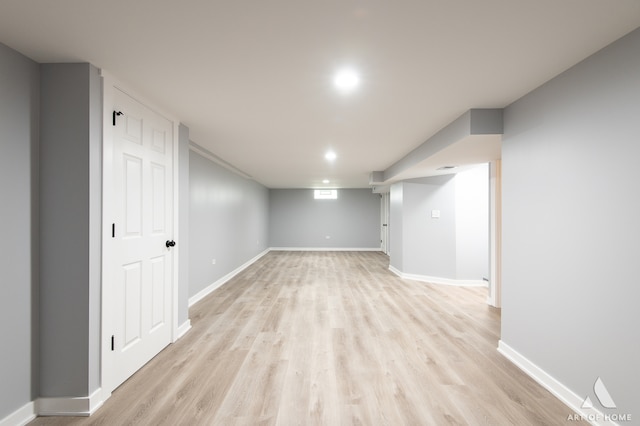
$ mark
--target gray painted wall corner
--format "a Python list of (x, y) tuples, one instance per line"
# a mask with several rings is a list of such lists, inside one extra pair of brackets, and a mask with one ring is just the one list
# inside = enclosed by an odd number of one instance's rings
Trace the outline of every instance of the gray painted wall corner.
[[(404, 183), (403, 198), (404, 268), (401, 272), (405, 273), (456, 279), (456, 228), (455, 175), (443, 175)], [(441, 213), (439, 218), (431, 218), (431, 210), (437, 210)]]
[(4, 244), (0, 250), (0, 268), (4, 281), (0, 288), (0, 334), (3, 340), (0, 368), (0, 420), (12, 413), (37, 397), (39, 381), (39, 310), (38, 275), (39, 263), (38, 170), (40, 85), (38, 64), (6, 46), (0, 42), (0, 192), (3, 201), (0, 205), (0, 216), (6, 225), (3, 229)]
[[(502, 341), (582, 398), (589, 396), (601, 411), (638, 415), (640, 396), (640, 347), (634, 325), (640, 323), (640, 288), (637, 284), (637, 260), (640, 256), (637, 238), (640, 233), (639, 167), (638, 118), (640, 114), (640, 28), (602, 50), (517, 101), (506, 109), (502, 164), (503, 180)], [(597, 377), (602, 379), (617, 406), (617, 410), (608, 410), (598, 405), (592, 390)]]
[(101, 155), (102, 145), (100, 124), (101, 120), (102, 90), (97, 68), (84, 64), (43, 64), (40, 68), (41, 101), (40, 106), (40, 294), (40, 396), (49, 397), (88, 396), (99, 385), (100, 311), (100, 271), (101, 257), (100, 246)]
[(189, 297), (193, 297), (267, 249), (268, 245), (269, 190), (255, 181), (244, 178), (200, 154), (191, 150), (189, 154), (189, 268)]

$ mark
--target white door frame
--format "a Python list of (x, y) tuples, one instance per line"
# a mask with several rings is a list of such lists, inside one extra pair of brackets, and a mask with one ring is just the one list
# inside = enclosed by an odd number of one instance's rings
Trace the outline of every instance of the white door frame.
[(380, 223), (381, 229), (381, 251), (385, 254), (389, 255), (389, 192), (383, 192), (380, 194), (381, 198), (381, 209), (380, 213), (381, 219)]
[(111, 336), (114, 330), (115, 320), (113, 311), (114, 301), (112, 287), (115, 277), (114, 264), (111, 240), (112, 236), (113, 211), (111, 206), (115, 205), (116, 197), (114, 179), (114, 161), (113, 157), (114, 145), (113, 116), (114, 90), (119, 90), (127, 94), (172, 122), (173, 132), (173, 239), (177, 241), (172, 258), (172, 285), (171, 341), (175, 342), (178, 337), (178, 263), (180, 248), (179, 229), (178, 178), (179, 174), (178, 165), (178, 133), (179, 121), (173, 116), (156, 107), (142, 96), (121, 83), (109, 73), (102, 70), (103, 96), (103, 152), (102, 173), (103, 177), (102, 220), (102, 267), (101, 308), (101, 377), (102, 401), (108, 399), (117, 385), (110, 381), (111, 373), (114, 368), (111, 347)]

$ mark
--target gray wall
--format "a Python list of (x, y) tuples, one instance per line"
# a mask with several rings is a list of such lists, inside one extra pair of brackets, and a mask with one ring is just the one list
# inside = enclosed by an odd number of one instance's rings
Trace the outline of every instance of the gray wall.
[(0, 269), (2, 276), (0, 287), (0, 335), (2, 339), (2, 350), (0, 366), (0, 420), (34, 399), (37, 391), (38, 335), (38, 275), (37, 270), (38, 256), (38, 199), (37, 184), (38, 180), (37, 161), (38, 154), (39, 70), (37, 64), (0, 43), (0, 198), (0, 219), (2, 223), (3, 243), (0, 249)]
[(371, 189), (339, 189), (337, 200), (315, 200), (313, 189), (270, 189), (269, 194), (269, 241), (271, 247), (308, 248), (380, 248), (380, 195), (372, 193)]
[(190, 202), (189, 191), (189, 128), (182, 124), (179, 125), (178, 145), (178, 167), (179, 181), (178, 185), (179, 221), (178, 228), (179, 228), (177, 245), (179, 257), (178, 262), (179, 273), (178, 282), (178, 326), (180, 326), (189, 320), (188, 313), (189, 283), (189, 206)]
[(581, 397), (590, 396), (594, 403), (593, 383), (600, 376), (618, 407), (617, 413), (632, 413), (635, 421), (640, 412), (640, 343), (637, 327), (640, 322), (638, 270), (640, 222), (640, 29), (609, 46), (506, 108), (502, 158), (503, 172), (503, 281), (502, 340)]
[(46, 64), (41, 66), (40, 144), (40, 396), (62, 397), (87, 396), (100, 386), (100, 311), (101, 217), (101, 108), (102, 98), (101, 81), (96, 68), (88, 64)]
[[(189, 225), (189, 297), (193, 296), (268, 248), (268, 189), (252, 180), (245, 179), (191, 150), (189, 158), (189, 194), (190, 198)], [(212, 259), (216, 259), (216, 264), (212, 265)]]
[[(456, 254), (455, 175), (447, 175), (423, 179), (420, 183), (404, 182), (404, 204), (403, 208), (404, 220), (404, 273), (432, 276), (445, 278), (456, 279)], [(440, 210), (440, 218), (431, 218), (432, 210)]]
[[(401, 182), (392, 186), (391, 191), (390, 238), (391, 242), (390, 263), (393, 267), (404, 273), (456, 279), (456, 223), (455, 208), (456, 196), (454, 175), (446, 175)], [(439, 210), (441, 215), (439, 219), (431, 218), (431, 210)]]

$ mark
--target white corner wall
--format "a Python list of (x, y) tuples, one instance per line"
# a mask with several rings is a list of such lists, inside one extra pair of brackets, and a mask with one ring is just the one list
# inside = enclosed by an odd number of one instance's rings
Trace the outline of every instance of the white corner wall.
[(461, 280), (481, 280), (489, 277), (489, 171), (488, 164), (483, 164), (456, 174), (455, 180), (456, 186), (455, 200), (456, 232), (456, 279)]
[(487, 165), (480, 165), (471, 169), (455, 174), (408, 180), (394, 184), (391, 188), (390, 237), (390, 269), (403, 277), (437, 283), (459, 285), (486, 285), (483, 279), (489, 276), (489, 174)]

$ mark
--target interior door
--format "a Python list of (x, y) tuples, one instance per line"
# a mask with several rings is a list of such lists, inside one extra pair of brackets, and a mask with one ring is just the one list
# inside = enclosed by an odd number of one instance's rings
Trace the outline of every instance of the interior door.
[(114, 89), (113, 133), (113, 160), (115, 186), (114, 199), (116, 203), (113, 207), (115, 218), (112, 229), (114, 280), (112, 296), (114, 330), (111, 344), (114, 358), (111, 378), (114, 388), (124, 381), (170, 343), (172, 330), (172, 276), (173, 176), (173, 123), (119, 90)]

